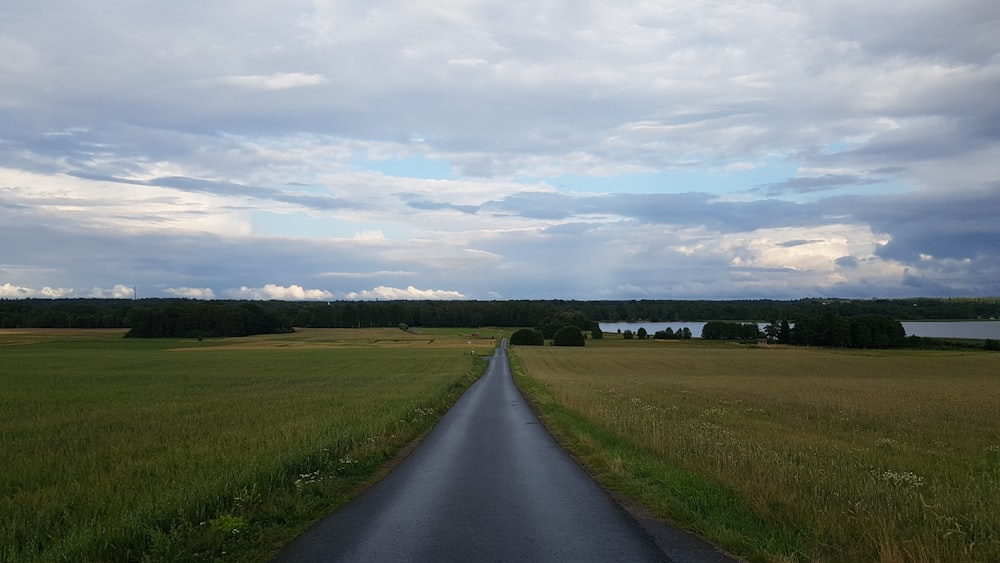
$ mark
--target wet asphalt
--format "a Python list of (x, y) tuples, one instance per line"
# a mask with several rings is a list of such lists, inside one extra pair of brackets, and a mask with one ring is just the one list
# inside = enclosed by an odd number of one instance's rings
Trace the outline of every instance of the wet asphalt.
[(733, 561), (711, 547), (687, 534), (646, 519), (639, 521), (611, 499), (550, 436), (514, 385), (503, 344), (490, 362), (487, 372), (451, 408), (417, 448), (384, 479), (316, 524), (277, 555), (274, 563), (339, 561), (346, 562), (668, 562), (681, 563)]

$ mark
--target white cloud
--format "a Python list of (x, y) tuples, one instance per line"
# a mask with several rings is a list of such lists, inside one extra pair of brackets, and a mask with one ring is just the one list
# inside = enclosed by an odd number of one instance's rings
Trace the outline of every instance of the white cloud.
[(411, 285), (404, 289), (383, 286), (379, 286), (370, 290), (365, 290), (358, 292), (350, 292), (346, 294), (346, 298), (350, 300), (464, 300), (468, 298), (458, 291), (450, 290), (435, 290), (431, 289), (425, 290), (415, 288)]
[(109, 288), (94, 287), (85, 289), (43, 287), (39, 289), (12, 285), (8, 282), (0, 286), (0, 298), (11, 299), (26, 299), (30, 298), (47, 299), (76, 298), (119, 299), (130, 299), (134, 297), (134, 288), (119, 284)]
[(203, 299), (210, 300), (215, 299), (215, 292), (210, 288), (201, 288), (180, 287), (176, 288), (168, 288), (164, 290), (164, 293), (175, 297), (189, 299)]
[(357, 241), (382, 241), (386, 240), (385, 234), (380, 230), (360, 230), (355, 232), (353, 239)]
[(330, 80), (320, 74), (290, 73), (276, 73), (269, 75), (235, 75), (223, 77), (221, 81), (228, 84), (249, 89), (274, 91), (320, 85)]
[(334, 299), (334, 295), (329, 291), (317, 289), (305, 289), (299, 285), (283, 286), (267, 283), (264, 287), (252, 288), (244, 286), (237, 289), (230, 289), (223, 292), (230, 298), (235, 299), (264, 300), (278, 300), (295, 301), (318, 300), (322, 301)]
[(75, 293), (73, 289), (44, 287), (39, 289), (17, 286), (5, 282), (0, 288), (0, 298), (9, 299), (44, 298), (55, 298), (72, 297)]
[(130, 299), (135, 297), (135, 288), (120, 284), (118, 284), (110, 288), (92, 288), (80, 297), (85, 297), (111, 299)]

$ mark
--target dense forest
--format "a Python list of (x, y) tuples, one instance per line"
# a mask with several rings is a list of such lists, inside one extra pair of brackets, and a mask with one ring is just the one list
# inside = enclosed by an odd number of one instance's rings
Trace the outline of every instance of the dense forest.
[[(613, 301), (516, 300), (506, 301), (349, 301), (315, 302), (261, 301), (200, 301), (177, 299), (114, 300), (110, 299), (46, 299), (0, 300), (0, 328), (132, 328), (154, 311), (169, 309), (194, 317), (216, 318), (227, 311), (231, 321), (236, 313), (234, 307), (251, 309), (281, 326), (346, 328), (365, 327), (394, 327), (402, 323), (415, 327), (537, 327), (545, 321), (566, 312), (595, 321), (705, 321), (722, 320), (762, 322), (784, 319), (794, 322), (805, 319), (858, 317), (866, 315), (883, 315), (900, 321), (919, 320), (1000, 319), (1000, 298), (932, 298), (856, 300), (811, 298), (797, 300), (691, 301), (661, 300)], [(544, 326), (547, 336), (559, 326)], [(187, 326), (194, 327), (192, 318)]]
[(130, 327), (125, 337), (145, 338), (184, 337), (238, 337), (259, 334), (289, 333), (293, 331), (292, 326), (256, 302), (181, 301), (168, 303), (159, 307), (135, 307), (128, 312), (127, 321)]

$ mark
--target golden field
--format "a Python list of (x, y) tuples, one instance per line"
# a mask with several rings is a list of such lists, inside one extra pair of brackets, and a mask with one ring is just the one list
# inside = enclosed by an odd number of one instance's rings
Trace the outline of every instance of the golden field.
[(1000, 354), (911, 351), (855, 351), (771, 346), (760, 348), (713, 342), (590, 340), (586, 348), (518, 347), (513, 350), (522, 387), (534, 398), (556, 434), (606, 485), (640, 501), (659, 515), (691, 528), (747, 559), (767, 561), (1000, 561)]

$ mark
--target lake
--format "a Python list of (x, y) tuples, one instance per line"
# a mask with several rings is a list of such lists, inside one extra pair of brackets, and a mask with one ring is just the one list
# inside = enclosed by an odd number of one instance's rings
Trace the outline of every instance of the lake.
[[(1000, 340), (1000, 321), (956, 321), (952, 322), (930, 321), (906, 321), (902, 324), (908, 336), (913, 335), (924, 337), (955, 338), (990, 339)], [(670, 327), (675, 331), (687, 327), (694, 337), (700, 337), (705, 322), (626, 322), (610, 323), (600, 322), (601, 330), (607, 333), (617, 333), (619, 329), (623, 332), (628, 329), (636, 332), (640, 327), (644, 327), (651, 337), (656, 332)], [(759, 323), (761, 329), (769, 323)]]

